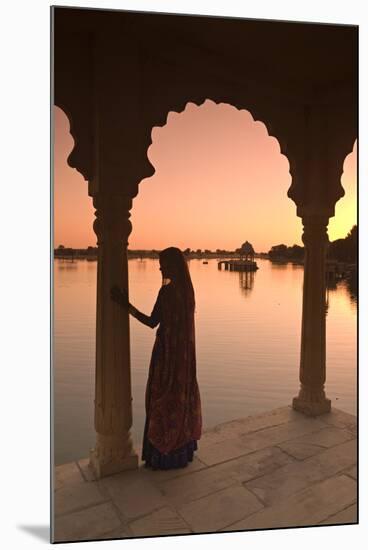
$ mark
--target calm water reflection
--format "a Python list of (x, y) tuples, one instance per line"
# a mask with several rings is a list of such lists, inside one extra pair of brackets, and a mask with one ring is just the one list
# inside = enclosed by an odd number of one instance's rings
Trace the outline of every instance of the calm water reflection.
[[(289, 404), (298, 391), (298, 379), (303, 268), (298, 265), (273, 263), (258, 258), (259, 271), (249, 274), (218, 270), (216, 260), (209, 260), (207, 265), (200, 260), (190, 260), (190, 270), (196, 293), (196, 328), (198, 380), (201, 392), (204, 427), (208, 428), (222, 422)], [(55, 260), (54, 388), (55, 402), (55, 462), (59, 464), (86, 456), (95, 439), (93, 426), (96, 262)], [(327, 306), (327, 375), (326, 392), (334, 405), (356, 415), (356, 296), (347, 283), (340, 283), (333, 289), (329, 289), (326, 298)], [(155, 331), (143, 326), (131, 316), (131, 350), (134, 429), (133, 436), (136, 445), (141, 443), (144, 419), (144, 392)], [(132, 303), (144, 312), (151, 312), (161, 282), (158, 261), (149, 259), (129, 261), (130, 279), (130, 295)]]

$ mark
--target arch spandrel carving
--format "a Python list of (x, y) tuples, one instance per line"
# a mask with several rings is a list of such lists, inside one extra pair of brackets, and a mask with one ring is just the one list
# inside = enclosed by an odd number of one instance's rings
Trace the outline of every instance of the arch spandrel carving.
[(299, 130), (297, 142), (293, 145), (294, 173), (292, 184), (288, 191), (288, 196), (296, 203), (298, 216), (302, 217), (306, 215), (325, 215), (329, 217), (334, 216), (336, 202), (344, 196), (344, 190), (341, 184), (341, 177), (343, 173), (343, 166), (346, 156), (352, 151), (354, 142), (356, 138), (356, 117), (354, 113), (354, 102), (350, 100), (345, 103), (318, 104), (309, 106), (305, 111), (305, 115)]
[(70, 125), (70, 132), (74, 140), (74, 146), (67, 160), (68, 164), (82, 174), (86, 181), (92, 181), (94, 176), (94, 144), (93, 121), (93, 89), (94, 43), (93, 36), (89, 33), (80, 34), (76, 33), (66, 33), (62, 41), (55, 39), (54, 50), (54, 104), (61, 108), (68, 117)]
[[(300, 217), (303, 208), (320, 208), (333, 214), (333, 205), (343, 193), (340, 182), (343, 160), (352, 147), (337, 143), (338, 129), (326, 130), (321, 145), (322, 149), (330, 139), (326, 153), (329, 158), (341, 158), (341, 168), (332, 162), (330, 167), (323, 161), (320, 176), (309, 176), (309, 156), (319, 158), (314, 135), (306, 121), (305, 107), (311, 96), (312, 84), (305, 93), (300, 85), (275, 79), (275, 75), (262, 75), (261, 67), (241, 63), (241, 57), (230, 58), (209, 49), (199, 47), (190, 36), (183, 35), (184, 45), (174, 47), (174, 52), (163, 51), (160, 39), (156, 45), (149, 25), (136, 41), (128, 26), (124, 26), (124, 33), (95, 28), (73, 37), (68, 43), (67, 51), (55, 48), (55, 101), (68, 115), (75, 144), (67, 162), (77, 169), (89, 183), (89, 192), (92, 196), (104, 192), (136, 197), (140, 180), (152, 176), (155, 171), (147, 156), (153, 127), (165, 125), (169, 111), (182, 112), (189, 101), (199, 106), (207, 99), (249, 111), (255, 119), (265, 124), (269, 135), (277, 138), (281, 153), (288, 158), (292, 183), (287, 195), (296, 203)], [(323, 107), (324, 91), (316, 94), (315, 103)], [(328, 89), (327, 106), (334, 103), (334, 91)], [(351, 139), (346, 137), (348, 120), (341, 124), (345, 142)], [(320, 123), (325, 124), (325, 114), (322, 109)], [(198, 51), (197, 59), (187, 53)], [(351, 114), (348, 105), (346, 120)], [(327, 123), (332, 129), (331, 116)]]
[[(103, 146), (97, 153), (97, 157), (102, 165), (95, 167), (96, 157), (96, 145), (92, 130), (87, 134), (85, 120), (88, 110), (79, 108), (78, 103), (74, 102), (75, 116), (71, 109), (62, 104), (61, 106), (68, 116), (71, 123), (71, 133), (75, 140), (75, 146), (68, 160), (69, 164), (81, 172), (86, 180), (93, 184), (94, 179), (100, 177), (104, 183), (108, 182), (109, 192), (122, 193), (132, 198), (137, 195), (140, 181), (153, 175), (155, 171), (147, 156), (148, 149), (152, 142), (151, 132), (154, 127), (166, 125), (169, 112), (183, 112), (189, 101), (199, 106), (208, 98), (217, 104), (224, 103), (232, 105), (238, 109), (249, 111), (255, 120), (263, 123), (269, 135), (277, 139), (281, 154), (287, 156), (292, 182), (287, 195), (296, 203), (298, 215), (302, 216), (306, 208), (329, 212), (329, 216), (333, 215), (335, 202), (345, 194), (340, 182), (346, 155), (351, 152), (355, 138), (353, 124), (350, 132), (345, 128), (342, 139), (331, 114), (329, 122), (324, 115), (315, 129), (310, 130), (306, 125), (303, 110), (287, 107), (283, 110), (278, 102), (273, 103), (264, 103), (249, 97), (242, 100), (231, 94), (216, 91), (208, 87), (208, 93), (185, 95), (182, 90), (179, 98), (161, 97), (160, 105), (156, 103), (150, 112), (150, 96), (148, 88), (145, 108), (144, 121), (140, 121), (139, 130), (135, 124), (135, 117), (123, 109), (115, 115), (125, 121), (125, 128), (119, 131), (119, 127), (110, 128), (106, 120), (102, 138)], [(313, 176), (310, 163), (318, 163), (320, 173)], [(97, 186), (94, 191), (90, 184), (90, 194), (94, 195), (104, 190)], [(327, 125), (322, 135), (318, 128), (322, 124)], [(129, 127), (134, 129), (129, 140)]]

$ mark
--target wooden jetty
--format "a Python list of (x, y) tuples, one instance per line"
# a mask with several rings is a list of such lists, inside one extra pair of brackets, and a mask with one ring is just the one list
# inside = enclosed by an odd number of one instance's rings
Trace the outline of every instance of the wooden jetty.
[(252, 272), (257, 271), (258, 267), (255, 261), (249, 260), (244, 260), (240, 259), (240, 260), (231, 259), (229, 260), (222, 260), (218, 262), (218, 269), (221, 270), (223, 264), (225, 270), (234, 271), (248, 272)]

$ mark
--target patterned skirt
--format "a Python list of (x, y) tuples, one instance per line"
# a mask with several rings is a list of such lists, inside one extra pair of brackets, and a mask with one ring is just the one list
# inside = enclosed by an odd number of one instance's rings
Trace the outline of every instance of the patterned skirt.
[(183, 446), (168, 453), (162, 453), (154, 447), (147, 437), (148, 421), (146, 420), (144, 432), (142, 454), (142, 460), (145, 461), (145, 467), (150, 467), (155, 470), (163, 470), (186, 467), (193, 459), (194, 451), (198, 449), (197, 442), (196, 440), (192, 440)]

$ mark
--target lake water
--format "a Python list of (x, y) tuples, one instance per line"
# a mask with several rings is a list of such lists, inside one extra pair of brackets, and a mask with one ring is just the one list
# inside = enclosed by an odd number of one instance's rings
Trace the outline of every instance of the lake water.
[[(197, 376), (201, 394), (204, 430), (226, 421), (258, 413), (289, 404), (298, 392), (303, 271), (302, 266), (290, 264), (276, 264), (264, 259), (257, 259), (259, 270), (253, 274), (219, 271), (215, 258), (207, 261), (192, 259), (189, 264), (196, 295)], [(60, 464), (88, 456), (89, 449), (94, 446), (95, 436), (93, 424), (96, 284), (97, 262), (82, 260), (72, 261), (54, 260), (54, 385), (55, 463)], [(333, 405), (356, 415), (356, 325), (357, 305), (345, 283), (341, 282), (326, 294), (327, 310), (327, 370), (326, 393)], [(144, 395), (151, 352), (156, 332), (130, 317), (133, 408), (133, 439), (136, 445), (141, 445), (144, 422)], [(150, 314), (161, 284), (158, 260), (148, 259), (131, 259), (129, 263), (130, 301), (143, 312)]]

